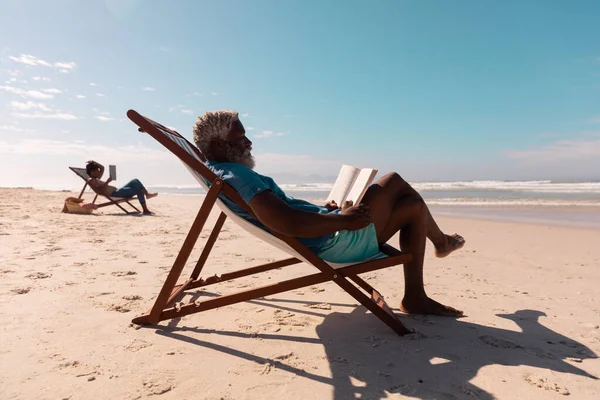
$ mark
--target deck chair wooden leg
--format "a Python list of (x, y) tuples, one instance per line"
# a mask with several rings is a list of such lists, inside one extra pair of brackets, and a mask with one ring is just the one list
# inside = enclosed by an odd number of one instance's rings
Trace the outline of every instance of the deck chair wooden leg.
[[(157, 323), (160, 319), (161, 314), (172, 296), (176, 284), (196, 242), (213, 207), (222, 188), (222, 182), (217, 179), (213, 184), (208, 192), (177, 257), (149, 314), (134, 319), (133, 322), (139, 324), (150, 324)], [(184, 290), (186, 285), (180, 286), (180, 292)]]
[(96, 204), (95, 203), (98, 197), (98, 194), (96, 194), (92, 202), (92, 204)]
[(209, 237), (198, 261), (191, 275), (191, 279), (196, 280), (198, 279), (203, 267), (205, 264), (222, 228), (227, 217), (225, 213), (221, 212)]
[(138, 213), (141, 213), (141, 211), (127, 200), (125, 202), (131, 207)]
[[(332, 280), (325, 272), (313, 274), (275, 283), (261, 287), (251, 289), (198, 302), (192, 302), (185, 305), (172, 307), (164, 310), (160, 316), (160, 321), (184, 316), (262, 297), (268, 296), (317, 284), (327, 282)], [(366, 296), (359, 289), (343, 278), (341, 274), (336, 274), (333, 280), (392, 329), (400, 335), (411, 333), (393, 314), (390, 310), (375, 302), (383, 299), (372, 299)], [(355, 275), (359, 273), (366, 272), (388, 267), (384, 261), (380, 263), (369, 263), (350, 266), (339, 270), (343, 273), (347, 270), (347, 275)]]
[(88, 183), (86, 182), (78, 197), (78, 199), (81, 199), (88, 185)]

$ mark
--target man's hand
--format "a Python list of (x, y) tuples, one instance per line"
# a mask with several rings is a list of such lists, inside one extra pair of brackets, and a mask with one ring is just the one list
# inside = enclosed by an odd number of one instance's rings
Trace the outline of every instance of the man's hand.
[(341, 208), (342, 212), (348, 208), (352, 207), (353, 206), (353, 202), (352, 200), (348, 200), (346, 201), (345, 201)]
[(339, 208), (337, 204), (334, 200), (331, 200), (325, 204), (326, 209), (330, 212), (331, 212)]
[(372, 222), (370, 213), (368, 205), (361, 204), (357, 206), (350, 206), (343, 209), (341, 213), (346, 219), (347, 227), (344, 229), (351, 230), (359, 230), (366, 227)]

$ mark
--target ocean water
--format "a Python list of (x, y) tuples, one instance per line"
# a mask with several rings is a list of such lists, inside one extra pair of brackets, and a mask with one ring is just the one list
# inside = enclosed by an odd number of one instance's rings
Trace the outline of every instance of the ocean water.
[[(425, 199), (435, 215), (466, 217), (516, 222), (521, 222), (600, 229), (600, 182), (558, 182), (545, 180), (543, 181), (471, 181), (449, 182), (416, 182), (410, 183)], [(307, 183), (303, 184), (279, 184), (290, 197), (301, 198), (316, 202), (324, 202), (332, 188), (333, 183)], [(205, 192), (197, 186), (162, 187), (149, 188), (163, 193), (180, 194), (198, 194)]]

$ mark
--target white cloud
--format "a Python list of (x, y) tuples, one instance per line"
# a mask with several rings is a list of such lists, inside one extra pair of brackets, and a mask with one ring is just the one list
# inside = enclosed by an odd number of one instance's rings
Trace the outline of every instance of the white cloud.
[(216, 96), (220, 93), (215, 92), (210, 93), (214, 96)]
[(96, 116), (95, 118), (99, 120), (104, 122), (113, 121), (114, 119), (110, 117), (104, 116), (100, 115), (102, 116)]
[(0, 86), (0, 90), (3, 90), (10, 93), (16, 94), (22, 97), (28, 97), (38, 99), (50, 99), (54, 98), (54, 94), (48, 94), (33, 90), (26, 90), (9, 86)]
[(263, 131), (262, 133), (254, 135), (253, 137), (259, 139), (267, 138), (272, 137), (278, 137), (282, 136), (287, 135), (287, 133), (279, 132), (267, 131)]
[(156, 89), (152, 87), (142, 87), (142, 90), (145, 91), (156, 91)]
[(52, 109), (48, 107), (43, 103), (37, 103), (30, 101), (24, 102), (12, 101), (9, 105), (13, 110), (24, 111), (30, 110), (53, 111)]
[(93, 82), (90, 82), (89, 85), (92, 86), (97, 86), (97, 84)]
[(21, 128), (17, 127), (13, 125), (0, 125), (0, 131), (5, 131), (20, 132), (25, 131)]
[(31, 66), (39, 66), (52, 67), (52, 64), (49, 63), (34, 56), (30, 55), (21, 54), (19, 57), (11, 56), (9, 56), (9, 59), (19, 63)]
[(65, 61), (51, 63), (31, 55), (22, 54), (17, 57), (15, 56), (9, 56), (9, 59), (22, 64), (30, 66), (40, 66), (52, 68), (59, 70), (59, 72), (67, 73), (74, 69), (78, 65), (74, 62), (63, 62)]
[(96, 93), (96, 96), (101, 97), (106, 97), (104, 94), (100, 93)]
[(81, 157), (92, 156), (96, 159), (110, 159), (116, 162), (135, 160), (159, 161), (172, 160), (177, 160), (168, 151), (160, 151), (141, 146), (107, 146), (54, 140), (32, 139), (26, 139), (16, 143), (0, 142), (0, 154), (37, 155), (77, 156)]
[(62, 93), (62, 91), (58, 89), (54, 88), (49, 88), (51, 89), (42, 89), (42, 91), (46, 93), (57, 94)]
[(31, 78), (35, 81), (43, 81), (50, 82), (51, 80), (51, 78), (47, 77), (35, 76)]
[(9, 75), (14, 77), (21, 76), (24, 74), (22, 71), (18, 70), (9, 70), (8, 73)]
[(245, 113), (241, 114), (241, 117), (250, 117), (250, 114), (248, 113)]
[(84, 95), (76, 95), (76, 98), (80, 99), (84, 99), (87, 97)]
[(54, 67), (62, 69), (71, 70), (75, 68), (76, 67), (76, 63), (74, 62), (56, 62), (55, 64), (54, 62)]
[(246, 127), (245, 130), (248, 131), (252, 131), (256, 129), (253, 127)]
[[(568, 161), (580, 161), (588, 159), (596, 159), (600, 160), (600, 138), (594, 138), (566, 140), (562, 140), (543, 146), (534, 149), (526, 150), (515, 150), (507, 152), (506, 155), (510, 158), (522, 161), (529, 164), (553, 164)], [(593, 136), (600, 136), (600, 133), (597, 133)]]
[(181, 109), (181, 112), (185, 114), (192, 114), (193, 112), (192, 110), (186, 109)]
[(12, 115), (17, 118), (30, 119), (44, 119), (67, 120), (76, 120), (78, 119), (75, 115), (67, 113), (50, 113), (52, 114), (44, 113), (13, 113)]
[(10, 79), (5, 82), (8, 84), (12, 83), (17, 82), (17, 78), (14, 77), (10, 77), (12, 78), (8, 78)]

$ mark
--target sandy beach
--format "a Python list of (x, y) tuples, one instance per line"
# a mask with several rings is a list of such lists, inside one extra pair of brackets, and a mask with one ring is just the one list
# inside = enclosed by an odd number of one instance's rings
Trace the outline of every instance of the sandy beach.
[[(461, 233), (467, 239), (467, 247), (445, 259), (436, 259), (430, 245), (426, 261), (426, 289), (432, 298), (464, 310), (466, 317), (458, 319), (402, 315), (397, 308), (403, 293), (402, 267), (394, 267), (365, 275), (400, 316), (404, 324), (423, 333), (424, 338), (400, 338), (334, 284), (324, 284), (140, 328), (129, 321), (152, 305), (202, 201), (202, 196), (161, 195), (148, 203), (155, 217), (126, 216), (109, 207), (90, 215), (61, 214), (63, 199), (76, 193), (0, 188), (0, 399), (293, 399), (382, 399), (386, 398), (457, 399), (597, 399), (600, 392), (600, 360), (596, 357), (600, 352), (600, 230), (442, 217), (439, 222), (444, 231)], [(252, 237), (227, 221), (204, 272), (207, 276), (284, 258), (286, 254)], [(309, 272), (314, 268), (302, 264), (194, 291), (186, 300), (224, 293)], [(210, 231), (213, 224), (208, 223), (188, 264), (192, 268)], [(389, 242), (397, 247), (397, 236)]]

